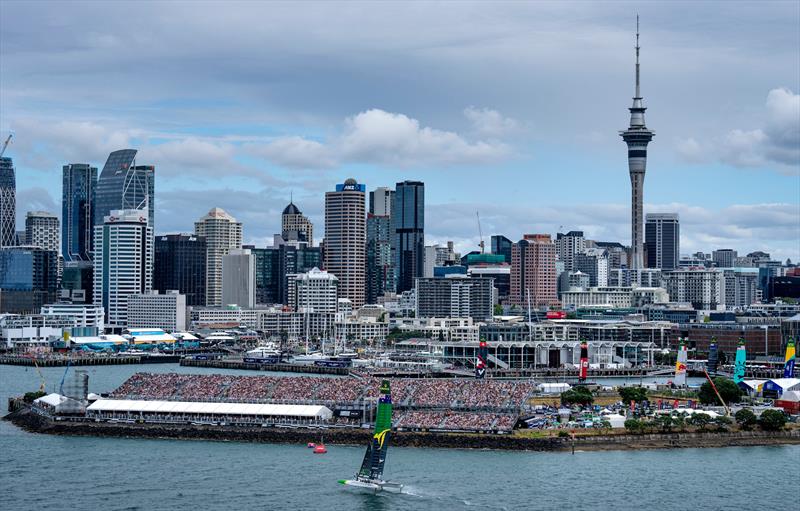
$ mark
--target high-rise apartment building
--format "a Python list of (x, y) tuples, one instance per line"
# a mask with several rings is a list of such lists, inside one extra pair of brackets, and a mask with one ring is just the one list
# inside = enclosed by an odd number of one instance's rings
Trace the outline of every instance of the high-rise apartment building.
[(648, 129), (645, 124), (645, 113), (646, 109), (643, 105), (643, 100), (640, 90), (640, 78), (638, 16), (637, 19), (635, 81), (635, 92), (632, 105), (629, 109), (631, 117), (628, 129), (619, 133), (628, 147), (628, 162), (631, 185), (631, 259), (629, 267), (633, 269), (639, 269), (643, 267), (643, 257), (642, 252), (644, 248), (643, 225), (643, 189), (647, 158), (647, 146), (654, 136), (654, 131)]
[(16, 246), (16, 188), (15, 169), (11, 157), (0, 157), (0, 247)]
[(302, 213), (292, 201), (283, 211), (282, 216), (282, 236), (285, 241), (307, 242), (308, 246), (313, 246), (313, 225), (307, 217), (302, 214)]
[(559, 260), (564, 262), (565, 271), (575, 271), (574, 263), (575, 255), (583, 252), (586, 247), (586, 242), (583, 231), (570, 231), (565, 234), (561, 233), (557, 233), (555, 245), (556, 245), (556, 250)]
[(688, 302), (696, 309), (714, 310), (725, 303), (725, 279), (723, 271), (719, 269), (681, 269), (664, 273), (662, 279), (666, 290), (672, 302)]
[(62, 191), (62, 246), (61, 251), (65, 261), (91, 261), (93, 256), (94, 211), (96, 198), (97, 168), (87, 164), (69, 164), (63, 166)]
[(395, 234), (394, 248), (396, 291), (399, 293), (414, 288), (415, 279), (423, 276), (424, 268), (424, 183), (417, 181), (404, 181), (396, 184), (395, 195), (392, 208), (392, 221)]
[(394, 259), (392, 249), (394, 242), (394, 232), (391, 215), (395, 192), (385, 187), (380, 187), (369, 193), (369, 210), (366, 221), (367, 237), (367, 261), (366, 278), (367, 282), (366, 303), (372, 304), (377, 303), (378, 297), (382, 296), (387, 292), (394, 292), (395, 286)]
[(186, 306), (200, 306), (205, 305), (205, 289), (207, 248), (205, 237), (189, 234), (166, 234), (156, 236), (154, 248), (154, 268), (153, 289), (163, 292), (170, 290), (175, 290), (185, 297)]
[(246, 308), (254, 308), (256, 303), (255, 257), (249, 249), (231, 249), (222, 259), (222, 297), (223, 305), (230, 305), (234, 304)]
[(337, 291), (339, 282), (338, 278), (334, 275), (317, 268), (313, 268), (307, 272), (289, 276), (289, 305), (293, 310), (301, 312), (334, 314), (338, 312), (338, 304)]
[(242, 248), (242, 224), (221, 208), (212, 208), (209, 212), (195, 223), (195, 235), (204, 237), (206, 241), (206, 276), (205, 280), (206, 292), (205, 305), (210, 306), (219, 306), (223, 305), (222, 289), (223, 285), (222, 259), (230, 250)]
[(354, 307), (361, 307), (365, 301), (366, 275), (366, 211), (365, 202), (366, 190), (365, 185), (357, 183), (355, 179), (349, 178), (342, 184), (336, 185), (335, 191), (325, 193), (325, 240), (324, 251), (325, 269), (339, 279), (339, 297), (350, 299)]
[(59, 237), (59, 221), (57, 217), (50, 213), (42, 211), (34, 211), (26, 213), (25, 228), (25, 245), (37, 247), (50, 251), (58, 252), (60, 248)]
[(609, 268), (609, 258), (606, 250), (599, 248), (589, 248), (580, 253), (576, 254), (574, 258), (574, 267), (575, 271), (583, 272), (589, 276), (590, 284), (591, 287), (604, 287), (608, 286)]
[(510, 295), (511, 303), (520, 306), (526, 306), (529, 298), (531, 307), (538, 307), (554, 305), (558, 304), (556, 274), (556, 249), (549, 235), (543, 234), (526, 235), (512, 247), (512, 255)]
[(107, 324), (127, 326), (127, 313), (128, 297), (134, 294), (149, 293), (152, 289), (153, 263), (153, 234), (147, 218), (147, 210), (113, 210), (106, 216), (102, 225), (95, 226), (94, 241), (94, 272), (93, 301), (95, 305), (104, 307)]
[(494, 293), (493, 278), (470, 278), (465, 276), (444, 278), (418, 278), (415, 283), (416, 289), (416, 318), (471, 318), (476, 321), (490, 321), (493, 314)]
[(137, 149), (124, 149), (110, 153), (97, 182), (95, 196), (94, 225), (102, 225), (106, 216), (110, 215), (112, 210), (146, 210), (148, 215), (148, 226), (154, 231), (155, 218), (154, 201), (155, 167), (150, 165), (136, 165), (136, 159)]
[(737, 251), (732, 249), (719, 249), (712, 252), (712, 258), (716, 266), (720, 268), (733, 268), (738, 255)]
[(677, 213), (651, 213), (646, 215), (645, 234), (645, 239), (648, 268), (659, 268), (663, 270), (671, 270), (679, 267), (680, 253), (680, 234), (679, 217)]

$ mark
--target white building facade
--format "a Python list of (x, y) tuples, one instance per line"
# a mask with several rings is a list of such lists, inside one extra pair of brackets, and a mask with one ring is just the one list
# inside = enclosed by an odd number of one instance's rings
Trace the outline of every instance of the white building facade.
[(154, 291), (150, 293), (130, 295), (128, 302), (128, 328), (146, 328), (161, 329), (167, 332), (175, 332), (187, 330), (186, 303), (186, 296), (176, 291), (167, 291), (162, 294)]

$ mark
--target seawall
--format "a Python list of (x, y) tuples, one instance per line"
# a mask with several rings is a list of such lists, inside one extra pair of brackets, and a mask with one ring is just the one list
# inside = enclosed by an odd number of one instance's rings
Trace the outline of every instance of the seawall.
[[(619, 450), (748, 446), (800, 444), (800, 429), (795, 428), (777, 432), (751, 431), (723, 432), (692, 432), (633, 435), (628, 434), (579, 436), (574, 439), (556, 437), (528, 437), (513, 435), (487, 435), (456, 433), (430, 433), (403, 431), (394, 433), (391, 441), (394, 446), (440, 448), (462, 448), (523, 451), (548, 451), (593, 450)], [(55, 421), (32, 412), (27, 407), (10, 414), (3, 418), (30, 432), (59, 435), (185, 439), (300, 444), (317, 441), (322, 435), (326, 444), (365, 445), (371, 436), (371, 431), (360, 429), (300, 429), (231, 427), (181, 424), (177, 425), (125, 423)]]

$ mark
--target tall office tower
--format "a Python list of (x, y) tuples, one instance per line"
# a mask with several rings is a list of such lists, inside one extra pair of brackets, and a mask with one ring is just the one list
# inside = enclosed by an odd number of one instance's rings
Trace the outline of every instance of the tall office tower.
[(96, 198), (97, 168), (87, 164), (69, 164), (63, 166), (62, 195), (62, 245), (61, 250), (65, 261), (91, 261), (93, 256), (94, 211)]
[(25, 245), (37, 247), (58, 253), (59, 249), (59, 221), (57, 217), (50, 213), (42, 211), (34, 211), (26, 213), (25, 228)]
[(391, 209), (395, 192), (385, 187), (380, 187), (369, 193), (369, 211), (366, 222), (367, 236), (367, 276), (366, 303), (375, 304), (378, 298), (388, 292), (394, 292), (395, 287), (394, 276), (394, 261), (392, 252), (393, 236)]
[(645, 112), (640, 91), (639, 36), (638, 21), (637, 17), (635, 80), (635, 93), (632, 106), (629, 110), (631, 115), (629, 128), (620, 133), (628, 148), (628, 162), (632, 193), (631, 198), (631, 259), (629, 267), (633, 269), (639, 269), (643, 267), (643, 190), (647, 156), (647, 147), (656, 132), (645, 128)]
[(207, 247), (205, 237), (190, 234), (168, 234), (156, 236), (154, 248), (154, 266), (153, 289), (163, 292), (175, 289), (185, 296), (187, 306), (200, 306), (205, 305), (205, 287)]
[(394, 245), (396, 292), (400, 293), (414, 288), (415, 279), (423, 276), (424, 268), (424, 183), (417, 181), (404, 181), (396, 184), (395, 195), (391, 212), (395, 241)]
[(677, 213), (650, 213), (646, 215), (645, 238), (648, 268), (659, 268), (665, 270), (670, 270), (678, 268), (680, 256), (680, 234), (679, 217)]
[(607, 287), (609, 275), (609, 257), (606, 249), (596, 248), (585, 249), (582, 253), (575, 254), (574, 265), (574, 270), (585, 274), (589, 276), (589, 286), (594, 287)]
[(285, 241), (290, 241), (307, 242), (309, 246), (313, 246), (313, 226), (309, 219), (307, 219), (292, 201), (283, 211), (282, 216), (282, 236)]
[(222, 300), (224, 305), (234, 304), (244, 308), (252, 308), (256, 305), (255, 257), (249, 249), (231, 249), (222, 259)]
[(511, 303), (523, 307), (527, 306), (529, 297), (532, 308), (557, 304), (556, 250), (550, 236), (545, 234), (534, 234), (532, 235), (525, 235), (523, 239), (513, 245), (512, 252), (510, 298)]
[(147, 210), (113, 210), (105, 218), (103, 224), (95, 226), (94, 241), (94, 274), (93, 301), (95, 305), (104, 307), (107, 324), (127, 326), (127, 305), (129, 295), (147, 293), (152, 290), (153, 264), (153, 234), (147, 218)]
[(586, 247), (586, 242), (583, 231), (570, 231), (565, 234), (561, 233), (557, 233), (556, 244), (556, 249), (559, 260), (564, 262), (565, 267), (565, 271), (575, 271), (574, 263), (575, 255), (583, 252)]
[(195, 235), (204, 237), (206, 241), (207, 254), (206, 259), (206, 296), (205, 301), (206, 306), (223, 306), (222, 293), (223, 276), (222, 271), (222, 258), (232, 249), (242, 249), (242, 223), (220, 208), (212, 208), (205, 216), (195, 223)]
[(11, 246), (0, 248), (0, 313), (27, 314), (38, 314), (42, 306), (55, 301), (58, 286), (57, 281), (57, 272), (58, 262), (57, 251), (46, 250), (36, 247)]
[(493, 235), (491, 238), (491, 254), (503, 255), (506, 263), (510, 264), (511, 260), (511, 254), (513, 243), (510, 239), (502, 235)]
[(15, 171), (11, 157), (2, 157), (0, 160), (0, 247), (16, 246), (16, 186)]
[(736, 259), (738, 254), (736, 250), (730, 249), (719, 249), (712, 252), (712, 258), (716, 266), (720, 268), (730, 268), (734, 267), (734, 263)]
[(325, 269), (339, 278), (339, 296), (350, 300), (354, 308), (361, 307), (365, 302), (366, 272), (366, 252), (365, 185), (357, 183), (355, 179), (349, 178), (342, 184), (336, 185), (335, 191), (325, 193), (325, 230), (324, 253)]
[(97, 182), (95, 195), (94, 220), (94, 225), (102, 225), (106, 216), (110, 215), (112, 210), (148, 210), (148, 225), (153, 231), (155, 222), (154, 207), (154, 195), (155, 167), (150, 165), (136, 165), (136, 159), (137, 149), (124, 149), (110, 153)]

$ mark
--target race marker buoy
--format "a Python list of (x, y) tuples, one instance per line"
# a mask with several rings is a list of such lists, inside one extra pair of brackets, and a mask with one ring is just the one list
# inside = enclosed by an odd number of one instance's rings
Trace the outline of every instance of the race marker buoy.
[(322, 454), (327, 453), (327, 449), (326, 449), (325, 445), (320, 443), (315, 446), (313, 452), (315, 454)]

